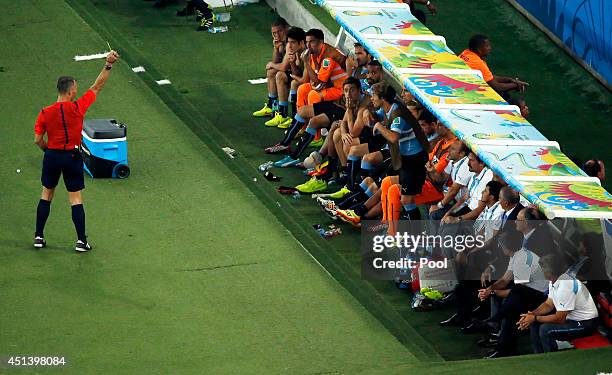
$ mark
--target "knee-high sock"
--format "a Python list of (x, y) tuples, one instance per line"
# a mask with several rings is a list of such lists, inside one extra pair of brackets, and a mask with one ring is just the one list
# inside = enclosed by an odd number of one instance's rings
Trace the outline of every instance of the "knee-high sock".
[(344, 197), (342, 201), (337, 205), (340, 209), (350, 209), (357, 205), (366, 201), (368, 197), (367, 196), (360, 188), (359, 190)]
[(267, 104), (269, 108), (271, 108), (273, 107), (275, 103), (274, 103), (277, 99), (277, 95), (269, 93), (268, 94), (268, 102)]
[(344, 209), (351, 209), (360, 205), (364, 203), (372, 194), (370, 190), (368, 185), (363, 181), (357, 185), (353, 193), (346, 196), (338, 205), (339, 208)]
[(389, 217), (388, 210), (388, 201), (387, 203), (388, 191), (389, 187), (392, 185), (391, 178), (389, 177), (385, 177), (382, 182), (381, 185), (381, 207), (383, 215), (382, 216), (381, 222), (385, 223), (387, 222)]
[(367, 198), (371, 197), (372, 194), (370, 190), (369, 192), (369, 186), (366, 182), (362, 180), (359, 184), (360, 189), (369, 197)]
[(355, 214), (361, 217), (362, 217), (368, 212), (368, 208), (364, 205), (366, 204), (360, 203), (354, 210)]
[(417, 206), (414, 203), (404, 204), (403, 207), (405, 216), (410, 220), (418, 220), (421, 218), (420, 211)]
[(291, 89), (290, 91), (289, 100), (290, 106), (291, 104), (292, 115), (296, 115), (297, 113), (296, 102), (297, 104), (297, 90)]
[(44, 228), (50, 212), (50, 206), (51, 202), (40, 198), (37, 209), (36, 222), (36, 227), (35, 236), (44, 237)]
[(360, 170), (360, 157), (356, 156), (348, 155), (347, 165), (349, 173), (349, 182), (348, 186), (350, 190), (355, 190), (355, 188), (358, 184), (358, 177)]
[(304, 125), (305, 121), (302, 117), (297, 114), (296, 114), (289, 129), (287, 131), (284, 138), (281, 142), (281, 144), (285, 146), (289, 146), (294, 139), (297, 134)]
[(361, 169), (360, 173), (362, 178), (364, 179), (367, 177), (371, 177), (372, 171), (374, 170), (374, 166), (371, 164), (367, 162), (362, 159), (361, 164)]
[(305, 132), (302, 136), (295, 149), (291, 154), (291, 158), (295, 160), (299, 158), (302, 153), (306, 148), (313, 140), (317, 131), (315, 128), (307, 127)]
[(281, 115), (282, 116), (286, 118), (288, 115), (288, 102), (280, 101), (279, 102), (279, 112)]
[(363, 201), (361, 201), (353, 207), (355, 213), (359, 216), (363, 216), (367, 213), (369, 209), (367, 208), (365, 204), (369, 198), (371, 198), (374, 194), (373, 189), (372, 191), (372, 186), (368, 186), (365, 182), (366, 181), (362, 181), (359, 186), (363, 191), (365, 195)]
[(82, 204), (72, 205), (72, 218), (77, 234), (78, 239), (86, 243), (85, 226), (85, 212)]
[(399, 220), (402, 207), (401, 202), (401, 189), (399, 184), (394, 184), (389, 187), (387, 194), (387, 220), (389, 224), (388, 229), (388, 234), (393, 235), (396, 233), (398, 220)]

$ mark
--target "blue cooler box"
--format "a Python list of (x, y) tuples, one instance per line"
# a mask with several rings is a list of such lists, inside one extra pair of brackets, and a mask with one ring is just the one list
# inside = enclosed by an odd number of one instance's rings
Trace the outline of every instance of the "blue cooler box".
[(113, 119), (96, 119), (94, 120), (85, 120), (83, 126), (81, 152), (84, 163), (84, 169), (91, 177), (98, 178), (126, 178), (130, 175), (130, 170), (128, 166), (126, 133), (127, 129), (125, 124), (118, 123)]

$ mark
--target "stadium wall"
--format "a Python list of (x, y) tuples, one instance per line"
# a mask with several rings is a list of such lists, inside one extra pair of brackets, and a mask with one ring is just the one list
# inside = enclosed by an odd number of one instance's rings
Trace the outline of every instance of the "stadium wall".
[(611, 89), (612, 79), (612, 32), (612, 0), (583, 0), (579, 1), (555, 0), (506, 0), (511, 4), (575, 59), (609, 89)]

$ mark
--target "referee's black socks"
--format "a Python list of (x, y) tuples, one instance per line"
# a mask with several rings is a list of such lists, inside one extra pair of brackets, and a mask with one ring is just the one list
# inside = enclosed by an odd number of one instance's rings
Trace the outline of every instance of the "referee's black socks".
[(50, 206), (51, 202), (40, 198), (37, 209), (36, 226), (35, 236), (44, 237), (44, 228), (50, 212)]
[(85, 232), (85, 212), (82, 204), (72, 205), (72, 218), (77, 234), (78, 240), (82, 241), (83, 243), (87, 243)]

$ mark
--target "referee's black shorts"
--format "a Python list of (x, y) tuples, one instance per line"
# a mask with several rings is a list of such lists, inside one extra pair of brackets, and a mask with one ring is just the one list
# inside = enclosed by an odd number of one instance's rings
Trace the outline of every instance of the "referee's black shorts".
[(85, 189), (84, 181), (83, 162), (82, 156), (78, 150), (53, 150), (47, 149), (44, 154), (41, 179), (41, 183), (45, 188), (52, 189), (56, 187), (59, 181), (60, 175), (62, 175), (67, 191), (71, 192), (75, 192)]
[(402, 195), (416, 195), (421, 193), (423, 184), (424, 184), (426, 177), (426, 172), (425, 165), (428, 159), (428, 154), (423, 151), (413, 155), (402, 155), (402, 166), (399, 175)]
[(314, 103), (313, 108), (315, 116), (317, 115), (324, 114), (329, 118), (330, 124), (336, 121), (342, 120), (346, 110), (331, 101), (321, 101), (323, 102)]

